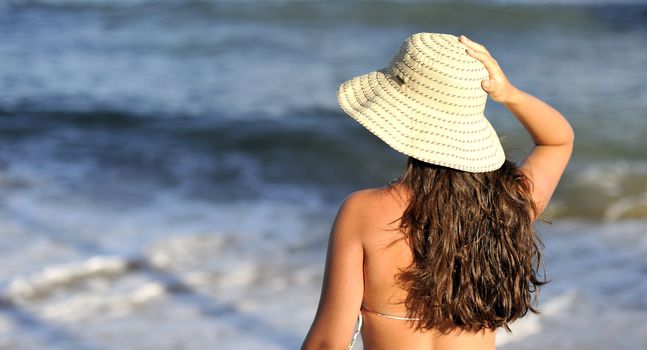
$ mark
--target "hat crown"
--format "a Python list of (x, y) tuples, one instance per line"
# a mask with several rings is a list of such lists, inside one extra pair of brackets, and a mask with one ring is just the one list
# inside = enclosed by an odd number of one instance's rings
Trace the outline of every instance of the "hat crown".
[(417, 33), (408, 37), (402, 44), (398, 53), (392, 58), (384, 72), (402, 93), (418, 99), (422, 98), (435, 105), (441, 103), (442, 109), (459, 110), (464, 114), (483, 113), (487, 100), (487, 94), (481, 87), (481, 81), (488, 78), (489, 74), (483, 64), (478, 60), (466, 53), (467, 46), (459, 41), (458, 37), (450, 34), (434, 33)]

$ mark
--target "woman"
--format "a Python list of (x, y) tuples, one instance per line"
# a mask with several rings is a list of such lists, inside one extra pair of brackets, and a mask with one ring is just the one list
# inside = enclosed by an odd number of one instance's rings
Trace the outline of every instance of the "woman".
[[(417, 33), (408, 38), (386, 68), (351, 79), (340, 86), (338, 97), (343, 110), (393, 148), (409, 156), (406, 172), (384, 188), (360, 190), (346, 197), (339, 210), (332, 229), (319, 308), (302, 349), (344, 349), (352, 346), (357, 318), (365, 349), (495, 349), (495, 331), (531, 311), (538, 312), (532, 305), (532, 295), (542, 283), (537, 271), (541, 263), (540, 243), (532, 225), (546, 207), (570, 158), (574, 136), (571, 126), (559, 112), (539, 99), (513, 86), (485, 47), (463, 36), (432, 33)], [(534, 139), (535, 147), (519, 165), (506, 160), (497, 135), (483, 114), (488, 95), (509, 109)]]

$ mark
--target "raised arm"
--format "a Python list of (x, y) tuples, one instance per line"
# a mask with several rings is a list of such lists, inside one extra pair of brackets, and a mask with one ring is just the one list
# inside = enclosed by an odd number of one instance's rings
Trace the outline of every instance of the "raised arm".
[(535, 146), (523, 162), (521, 168), (533, 183), (532, 197), (537, 207), (537, 216), (545, 209), (568, 163), (572, 152), (574, 137), (573, 129), (561, 113), (540, 99), (518, 89), (509, 82), (496, 61), (484, 46), (472, 41), (464, 36), (460, 36), (460, 41), (469, 47), (468, 54), (482, 62), (488, 71), (490, 77), (482, 82), (482, 87), (494, 101), (501, 103), (517, 118), (530, 134), (534, 142)]

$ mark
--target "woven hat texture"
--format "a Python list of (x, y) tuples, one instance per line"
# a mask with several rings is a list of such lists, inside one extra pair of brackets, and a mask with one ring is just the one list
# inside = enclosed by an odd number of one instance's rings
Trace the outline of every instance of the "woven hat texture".
[(485, 172), (499, 169), (505, 160), (505, 155), (497, 134), (484, 115), (488, 95), (481, 87), (481, 81), (490, 76), (482, 63), (465, 52), (467, 46), (459, 41), (456, 35), (436, 33), (416, 33), (407, 38), (386, 68), (355, 77), (342, 83), (337, 90), (338, 101), (342, 109), (366, 128), (397, 151), (422, 161), (469, 172)]

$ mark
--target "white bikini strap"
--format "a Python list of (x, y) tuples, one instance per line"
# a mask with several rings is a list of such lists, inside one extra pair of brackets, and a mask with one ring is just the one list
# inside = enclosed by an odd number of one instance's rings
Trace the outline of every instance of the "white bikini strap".
[(388, 315), (377, 312), (372, 310), (368, 308), (363, 304), (362, 303), (362, 308), (363, 310), (381, 317), (397, 320), (408, 321), (414, 321), (423, 320), (420, 318), (413, 318), (394, 316)]
[(358, 316), (358, 318), (356, 330), (350, 343), (347, 349), (349, 350), (353, 349), (354, 345), (355, 345), (356, 339), (360, 332), (362, 326), (363, 320), (361, 312), (360, 312)]

